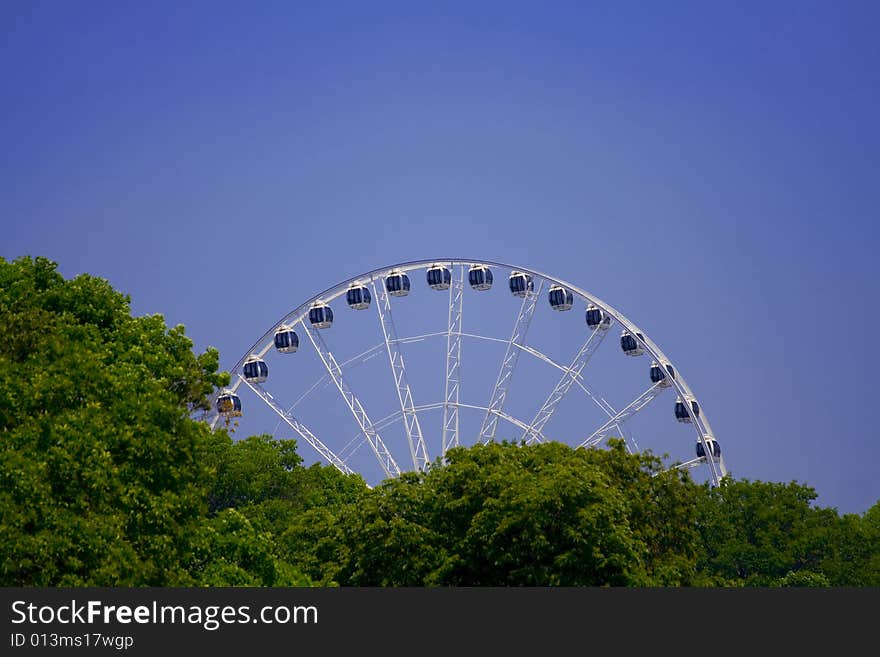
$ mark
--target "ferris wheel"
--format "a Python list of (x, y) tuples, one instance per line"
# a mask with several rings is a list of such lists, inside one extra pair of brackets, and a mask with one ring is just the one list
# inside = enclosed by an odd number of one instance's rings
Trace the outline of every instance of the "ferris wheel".
[(720, 447), (703, 409), (682, 374), (645, 332), (609, 304), (575, 285), (527, 268), (482, 260), (436, 259), (405, 262), (376, 269), (338, 283), (292, 309), (267, 329), (231, 368), (231, 384), (216, 395), (208, 420), (211, 426), (245, 424), (252, 432), (291, 435), (308, 444), (318, 458), (345, 473), (359, 473), (370, 483), (411, 470), (426, 470), (452, 447), (503, 440), (529, 444), (558, 440), (577, 448), (599, 447), (611, 437), (622, 438), (630, 452), (646, 449), (674, 457), (673, 467), (702, 472), (714, 486), (728, 473)]

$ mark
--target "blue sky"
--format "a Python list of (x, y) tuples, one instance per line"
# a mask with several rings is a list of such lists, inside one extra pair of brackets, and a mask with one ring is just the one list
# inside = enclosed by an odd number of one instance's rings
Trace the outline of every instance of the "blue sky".
[[(183, 323), (198, 349), (214, 344), (228, 368), (279, 318), (310, 296), (360, 272), (405, 260), (440, 257), (484, 259), (527, 266), (575, 283), (615, 306), (646, 331), (685, 375), (707, 413), (735, 476), (772, 481), (800, 481), (816, 488), (819, 504), (861, 514), (880, 498), (880, 445), (872, 391), (880, 366), (872, 335), (878, 323), (877, 209), (880, 205), (880, 40), (880, 7), (870, 2), (689, 3), (416, 3), (28, 2), (0, 4), (0, 213), (4, 228), (0, 256), (44, 255), (57, 261), (63, 274), (94, 273), (131, 295), (134, 313), (163, 313), (169, 324)], [(501, 284), (484, 297), (468, 296), (475, 319), (511, 300)], [(468, 350), (468, 371), (495, 374), (498, 354)], [(332, 334), (340, 354), (358, 353), (357, 332)], [(418, 278), (409, 310), (417, 315), (432, 301)], [(540, 402), (547, 393), (539, 377), (522, 394)], [(666, 425), (656, 435), (680, 431), (664, 398)], [(573, 327), (559, 356), (578, 347)]]

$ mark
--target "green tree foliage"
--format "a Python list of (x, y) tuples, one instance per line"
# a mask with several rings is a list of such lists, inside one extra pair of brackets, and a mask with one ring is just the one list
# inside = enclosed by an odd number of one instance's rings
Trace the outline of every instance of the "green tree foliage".
[(718, 585), (774, 586), (862, 586), (880, 584), (877, 567), (880, 551), (880, 534), (877, 530), (878, 505), (862, 517), (850, 514), (841, 517), (834, 509), (812, 506), (817, 494), (811, 487), (793, 482), (787, 484), (744, 480), (726, 480), (723, 485), (714, 489), (704, 488), (698, 515), (698, 527), (702, 538), (699, 568), (708, 581)]
[(254, 505), (269, 501), (291, 501), (298, 497), (299, 490), (297, 469), (302, 460), (296, 451), (296, 441), (277, 441), (266, 435), (252, 437), (236, 442), (219, 433), (205, 456), (213, 461), (215, 476), (209, 495), (209, 503), (211, 511)]
[(852, 584), (871, 586), (880, 586), (880, 501), (869, 509), (863, 517), (864, 537), (864, 546), (862, 562), (864, 569), (864, 578), (858, 580)]
[(235, 509), (225, 509), (206, 522), (202, 523), (194, 540), (194, 547), (185, 565), (196, 583), (207, 586), (310, 586), (313, 582), (299, 570), (277, 556), (272, 535), (255, 528), (245, 515)]
[(819, 561), (821, 571), (832, 586), (880, 586), (880, 501), (863, 515), (847, 514), (837, 519), (821, 547), (822, 551)]
[(268, 435), (254, 436), (234, 442), (224, 433), (217, 433), (204, 457), (215, 474), (208, 492), (210, 511), (220, 515), (233, 510), (268, 541), (274, 544), (290, 526), (298, 524), (305, 514), (318, 510), (330, 511), (344, 504), (355, 504), (368, 489), (360, 475), (345, 475), (332, 467), (317, 464), (304, 468), (294, 440), (277, 440)]
[(696, 573), (695, 494), (695, 485), (679, 472), (660, 473), (659, 460), (649, 455), (628, 455), (620, 442), (608, 450), (574, 450), (558, 442), (526, 447), (505, 443), (450, 450), (445, 466), (436, 465), (426, 474), (410, 474), (387, 482), (335, 513), (315, 512), (291, 526), (282, 539), (289, 557), (304, 565), (313, 578), (348, 585), (373, 586), (455, 585), (484, 586), (558, 585), (579, 586), (616, 585), (673, 585), (693, 583)]
[(275, 439), (268, 435), (254, 436), (233, 442), (227, 434), (218, 432), (204, 455), (215, 473), (209, 493), (209, 501), (211, 512), (229, 508), (248, 509), (254, 512), (263, 505), (276, 506), (280, 503), (288, 504), (292, 513), (316, 506), (335, 506), (358, 499), (358, 495), (366, 490), (366, 484), (359, 475), (344, 475), (334, 468), (315, 465), (308, 468), (302, 467), (302, 459), (297, 452), (296, 440)]
[(523, 585), (614, 586), (759, 586), (770, 587), (877, 586), (880, 561), (880, 503), (862, 517), (814, 506), (816, 491), (805, 485), (726, 479), (718, 489), (696, 484), (679, 471), (664, 472), (660, 460), (648, 454), (629, 455), (621, 442), (611, 442), (611, 449), (575, 450), (557, 443), (528, 446), (493, 444), (451, 450), (446, 465), (437, 464), (426, 474), (406, 474), (364, 494), (351, 504), (315, 506), (294, 517), (279, 538), (279, 553), (302, 568), (315, 582), (360, 586), (519, 586)]
[(49, 260), (25, 258), (0, 265), (0, 384), (4, 393), (0, 399), (0, 543), (3, 547), (0, 575), (4, 584), (30, 584), (177, 583), (187, 580), (176, 556), (186, 548), (193, 521), (200, 516), (199, 482), (205, 475), (203, 466), (194, 459), (194, 446), (206, 429), (188, 419), (188, 409), (206, 406), (206, 394), (218, 383), (216, 351), (195, 357), (181, 327), (167, 330), (160, 316), (131, 318), (128, 298), (114, 291), (106, 281), (84, 275), (65, 281)]
[(199, 457), (211, 474), (204, 482), (209, 517), (202, 525), (195, 541), (196, 548), (187, 564), (187, 569), (198, 583), (207, 585), (266, 586), (307, 586), (313, 584), (299, 563), (283, 558), (278, 547), (280, 535), (312, 509), (327, 509), (354, 502), (368, 489), (359, 475), (344, 475), (333, 467), (316, 465), (304, 468), (294, 440), (277, 440), (268, 435), (254, 436), (233, 442), (225, 431), (213, 433)]
[[(0, 464), (0, 582), (4, 585), (173, 585), (222, 582), (226, 572), (234, 574), (232, 582), (302, 581), (302, 577), (275, 563), (277, 574), (266, 564), (273, 558), (248, 520), (232, 514), (208, 517), (208, 492), (223, 456), (205, 458), (226, 435), (191, 419), (192, 412), (208, 408), (209, 394), (229, 376), (217, 372), (218, 354), (212, 348), (196, 356), (182, 326), (167, 329), (161, 316), (131, 317), (128, 298), (115, 291), (105, 280), (84, 275), (66, 281), (47, 258), (22, 258), (10, 263), (0, 259)], [(236, 494), (224, 475), (237, 466), (223, 462), (215, 489), (222, 494)]]

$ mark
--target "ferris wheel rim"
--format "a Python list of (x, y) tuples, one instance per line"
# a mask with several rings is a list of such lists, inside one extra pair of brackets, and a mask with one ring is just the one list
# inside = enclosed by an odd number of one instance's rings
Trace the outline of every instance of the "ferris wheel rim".
[[(436, 265), (469, 267), (482, 266), (521, 273), (548, 283), (548, 288), (560, 286), (608, 315), (635, 339), (649, 356), (663, 367), (675, 365), (651, 338), (636, 324), (614, 306), (579, 286), (557, 277), (529, 267), (478, 258), (446, 258), (410, 260), (382, 266), (338, 282), (300, 304), (275, 322), (239, 359), (231, 369), (230, 373), (238, 373), (246, 361), (254, 356), (262, 357), (272, 349), (275, 331), (284, 326), (293, 326), (304, 321), (310, 309), (317, 304), (326, 305), (338, 298), (345, 295), (350, 286), (357, 284), (374, 284), (392, 273), (406, 273), (430, 268)], [(718, 439), (709, 423), (703, 405), (698, 403), (699, 413), (694, 413), (691, 404), (685, 402), (684, 406), (697, 435), (697, 442), (702, 444), (705, 454), (712, 455), (708, 441)], [(688, 402), (698, 402), (696, 397), (679, 368), (675, 366), (673, 375), (666, 378), (679, 397)], [(717, 486), (727, 470), (722, 456), (718, 458), (707, 456), (705, 461), (709, 466), (713, 483)], [(244, 380), (239, 376), (225, 390), (235, 393)], [(215, 414), (210, 426), (214, 427), (219, 416)]]

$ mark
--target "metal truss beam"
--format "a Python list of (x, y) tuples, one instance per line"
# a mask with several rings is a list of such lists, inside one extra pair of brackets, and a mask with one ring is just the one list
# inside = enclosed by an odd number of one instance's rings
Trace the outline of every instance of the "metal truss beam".
[(390, 296), (387, 292), (384, 283), (380, 279), (378, 287), (373, 279), (371, 283), (377, 301), (376, 305), (384, 337), (392, 374), (404, 421), (404, 426), (413, 463), (416, 470), (425, 470), (430, 461), (422, 431), (414, 406), (412, 393), (408, 381), (405, 365), (392, 314)]
[(480, 430), (479, 439), (485, 443), (490, 442), (494, 437), (499, 417), (498, 412), (502, 410), (521, 350), (520, 347), (524, 344), (529, 327), (535, 311), (537, 301), (543, 288), (543, 279), (536, 290), (527, 292), (522, 302), (499, 372)]
[(442, 456), (450, 448), (459, 445), (459, 412), (461, 349), (462, 309), (465, 272), (465, 265), (459, 264), (459, 277), (453, 276), (449, 289), (449, 303), (447, 337), (445, 381), (445, 397), (443, 417), (442, 446)]

